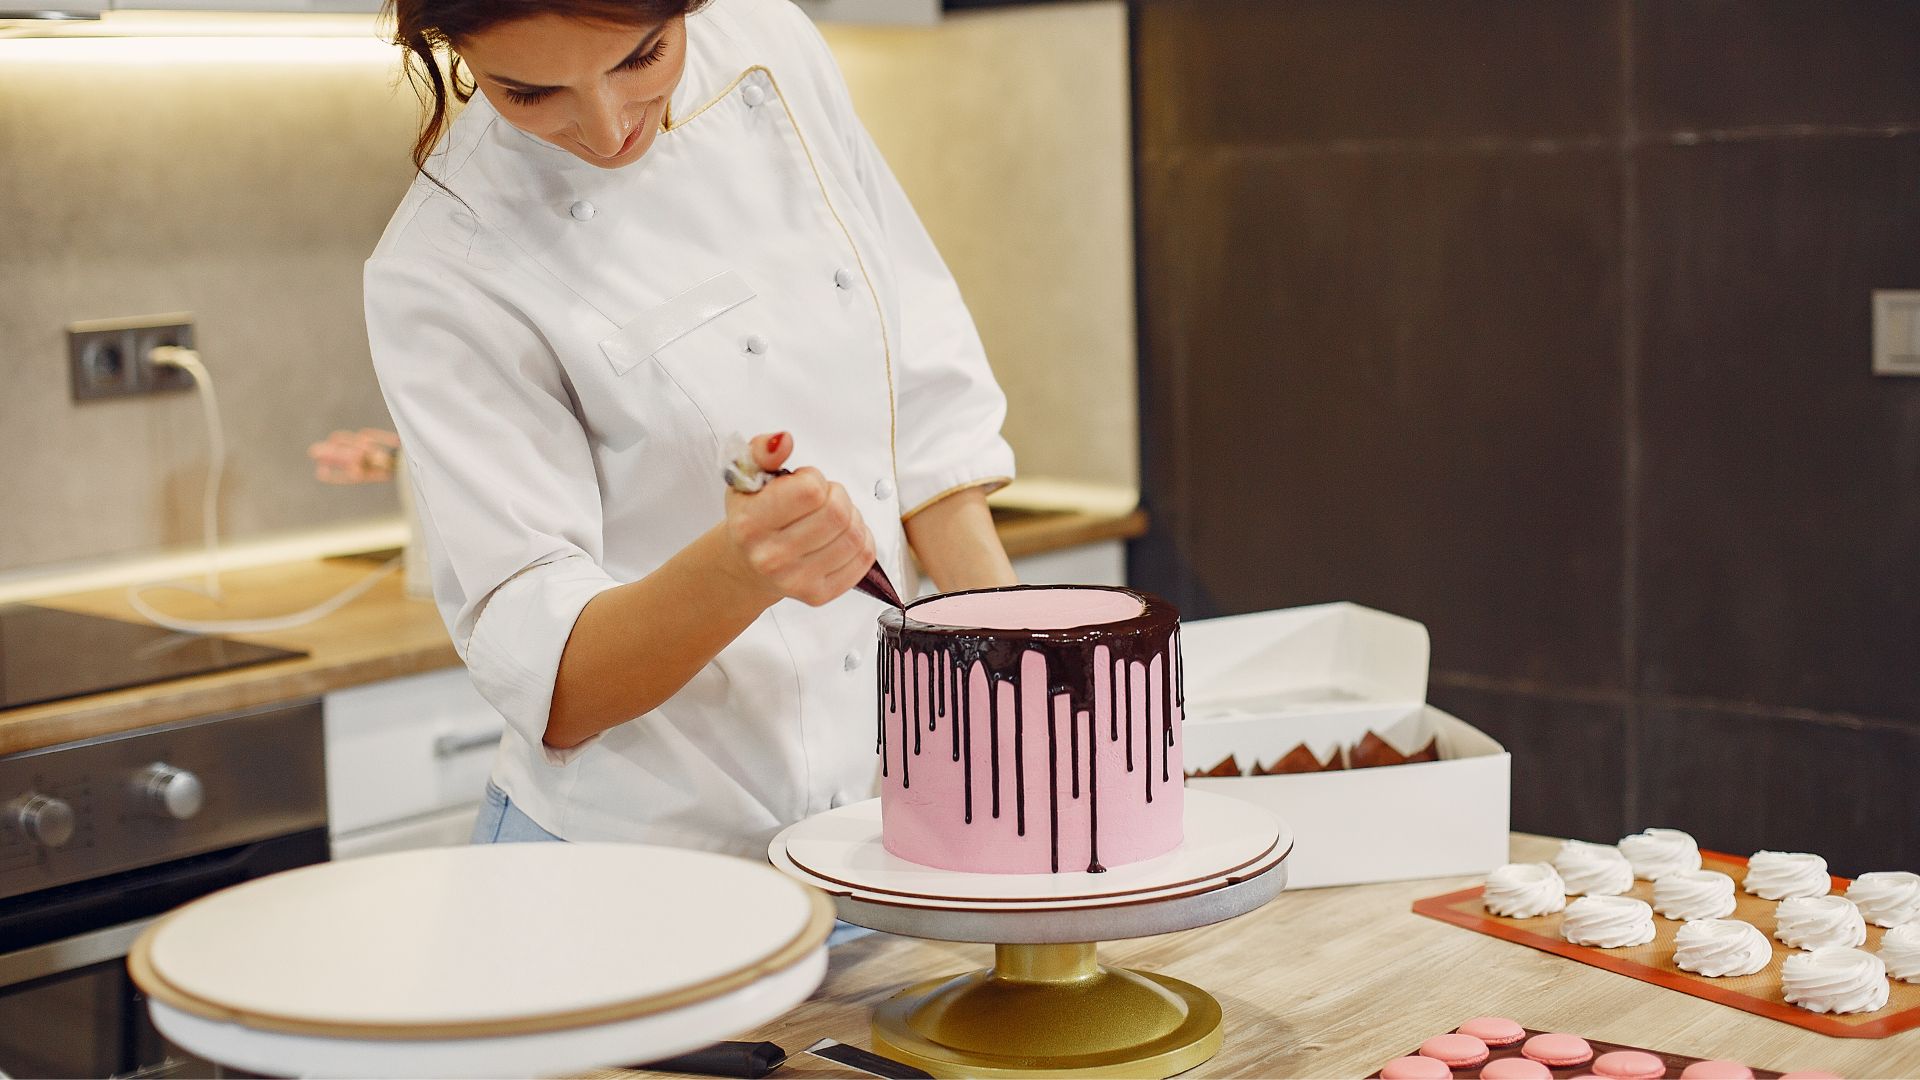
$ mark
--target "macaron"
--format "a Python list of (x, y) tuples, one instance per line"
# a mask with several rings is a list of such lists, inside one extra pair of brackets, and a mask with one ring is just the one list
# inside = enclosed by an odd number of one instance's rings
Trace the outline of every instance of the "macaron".
[(1666, 1074), (1666, 1065), (1661, 1059), (1651, 1054), (1640, 1051), (1622, 1050), (1600, 1055), (1593, 1063), (1592, 1070), (1598, 1076), (1616, 1080), (1657, 1080)]
[(1592, 1059), (1594, 1053), (1589, 1043), (1579, 1036), (1565, 1033), (1545, 1033), (1531, 1037), (1524, 1043), (1522, 1051), (1525, 1056), (1553, 1068), (1565, 1068), (1581, 1065)]
[(1422, 1056), (1409, 1056), (1393, 1060), (1380, 1068), (1380, 1080), (1451, 1080), (1453, 1073), (1448, 1066), (1434, 1058)]
[(1524, 1057), (1514, 1057), (1490, 1061), (1479, 1073), (1480, 1080), (1550, 1080), (1554, 1073), (1544, 1065)]
[(1422, 1043), (1418, 1051), (1419, 1055), (1435, 1059), (1452, 1068), (1463, 1068), (1477, 1066), (1488, 1060), (1490, 1052), (1487, 1044), (1473, 1036), (1456, 1033), (1436, 1035)]
[(1723, 1059), (1697, 1061), (1687, 1066), (1681, 1073), (1682, 1080), (1754, 1080), (1754, 1074), (1751, 1069), (1742, 1063)]
[(1458, 1033), (1478, 1038), (1488, 1046), (1495, 1048), (1510, 1046), (1521, 1042), (1526, 1036), (1526, 1029), (1515, 1021), (1505, 1017), (1481, 1016), (1469, 1020), (1455, 1029)]

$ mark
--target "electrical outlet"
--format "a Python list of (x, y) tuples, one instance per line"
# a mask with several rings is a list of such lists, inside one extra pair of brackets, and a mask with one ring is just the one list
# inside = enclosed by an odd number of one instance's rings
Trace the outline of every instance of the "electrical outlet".
[(78, 401), (192, 389), (193, 377), (176, 368), (153, 365), (148, 357), (152, 349), (165, 345), (193, 347), (193, 317), (186, 313), (75, 322), (68, 327), (72, 399)]
[(1875, 374), (1920, 376), (1920, 290), (1874, 290), (1873, 295), (1873, 370)]

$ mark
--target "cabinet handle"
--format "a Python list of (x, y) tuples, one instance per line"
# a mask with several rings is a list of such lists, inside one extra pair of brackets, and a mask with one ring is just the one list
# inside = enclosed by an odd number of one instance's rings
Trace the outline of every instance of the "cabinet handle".
[(449, 733), (436, 736), (433, 745), (433, 751), (436, 758), (443, 759), (482, 749), (490, 748), (499, 743), (503, 730), (494, 730), (469, 733)]

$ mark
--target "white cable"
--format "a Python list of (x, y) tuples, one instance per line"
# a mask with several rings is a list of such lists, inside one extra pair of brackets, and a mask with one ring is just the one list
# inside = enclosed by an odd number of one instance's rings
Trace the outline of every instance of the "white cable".
[(200, 397), (208, 435), (209, 460), (203, 496), (203, 535), (208, 555), (204, 583), (198, 588), (184, 582), (153, 582), (128, 588), (127, 599), (136, 612), (157, 625), (185, 633), (267, 633), (299, 626), (322, 618), (362, 595), (401, 564), (402, 558), (393, 558), (335, 596), (303, 610), (280, 616), (233, 620), (189, 620), (166, 615), (149, 605), (142, 594), (151, 589), (168, 589), (198, 593), (217, 602), (225, 598), (219, 583), (218, 550), (218, 502), (226, 455), (224, 433), (211, 375), (194, 350), (175, 346), (160, 346), (151, 350), (148, 358), (154, 365), (178, 367), (192, 377)]

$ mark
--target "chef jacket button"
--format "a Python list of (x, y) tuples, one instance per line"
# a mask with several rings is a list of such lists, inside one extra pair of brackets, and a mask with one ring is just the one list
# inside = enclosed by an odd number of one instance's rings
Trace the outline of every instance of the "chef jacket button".
[(859, 656), (855, 653), (850, 653), (845, 656), (843, 663), (843, 669), (848, 672), (856, 670), (859, 666)]
[(569, 209), (570, 216), (576, 220), (584, 222), (592, 219), (596, 213), (596, 209), (591, 202), (581, 200), (573, 203)]
[(874, 497), (878, 500), (885, 501), (893, 496), (894, 490), (892, 483), (884, 477), (875, 483), (873, 490)]
[(842, 290), (848, 290), (852, 288), (855, 280), (854, 274), (848, 268), (842, 267), (835, 270), (833, 277), (836, 287)]
[(767, 340), (762, 335), (754, 334), (748, 336), (744, 343), (745, 350), (748, 354), (757, 356), (767, 354), (769, 347)]
[(751, 108), (760, 106), (766, 99), (765, 91), (759, 86), (755, 84), (750, 84), (744, 87), (742, 94), (745, 103)]

